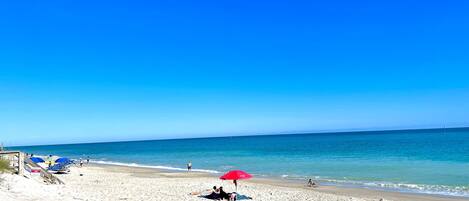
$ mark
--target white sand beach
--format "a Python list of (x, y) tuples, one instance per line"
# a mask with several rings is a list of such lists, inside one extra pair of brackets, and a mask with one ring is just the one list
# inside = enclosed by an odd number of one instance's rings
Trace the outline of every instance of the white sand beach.
[[(213, 187), (222, 185), (227, 192), (234, 191), (234, 185), (229, 181), (221, 181), (217, 177), (203, 173), (171, 172), (164, 172), (153, 169), (103, 165), (91, 165), (81, 168), (72, 166), (70, 174), (56, 175), (64, 181), (66, 185), (46, 185), (34, 180), (14, 175), (2, 174), (3, 180), (0, 184), (0, 200), (5, 201), (79, 200), (100, 201), (131, 200), (179, 200), (200, 201), (209, 200), (190, 193), (199, 192)], [(419, 201), (424, 200), (435, 201), (452, 200), (450, 201), (466, 200), (462, 198), (451, 198), (397, 193), (360, 189), (348, 189), (333, 187), (306, 188), (301, 185), (271, 180), (255, 179), (239, 182), (238, 192), (251, 197), (256, 201), (276, 201), (299, 200), (322, 201), (377, 201), (381, 199), (385, 200), (406, 201)]]

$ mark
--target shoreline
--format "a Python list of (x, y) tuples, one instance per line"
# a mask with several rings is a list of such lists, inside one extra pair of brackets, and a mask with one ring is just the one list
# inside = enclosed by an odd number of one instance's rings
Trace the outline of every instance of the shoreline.
[[(341, 196), (364, 197), (377, 200), (381, 199), (388, 200), (411, 201), (469, 201), (469, 198), (465, 197), (418, 193), (399, 192), (365, 188), (355, 187), (328, 185), (323, 185), (314, 188), (308, 187), (302, 182), (295, 180), (272, 178), (265, 177), (267, 178), (255, 178), (248, 180), (242, 180), (242, 182), (288, 188), (308, 190)], [(184, 178), (195, 178), (202, 177), (219, 179), (214, 173), (202, 172), (189, 172), (178, 170), (162, 169), (147, 167), (130, 166), (113, 164), (89, 163), (88, 167), (98, 167), (117, 172), (130, 172), (133, 176), (140, 177), (151, 177), (152, 174), (156, 174), (160, 176), (171, 178), (171, 177)]]
[(32, 174), (21, 176), (10, 174), (0, 174), (0, 196), (3, 201), (71, 201), (83, 200), (92, 201), (114, 201), (118, 200), (137, 201), (143, 200), (154, 201), (168, 200), (203, 201), (210, 201), (199, 196), (208, 195), (213, 186), (222, 187), (227, 192), (235, 192), (252, 198), (252, 201), (286, 201), (293, 200), (316, 201), (468, 201), (468, 198), (446, 197), (383, 191), (368, 189), (348, 188), (332, 186), (306, 187), (304, 183), (267, 178), (256, 178), (238, 181), (237, 191), (231, 181), (220, 180), (217, 175), (203, 172), (196, 172), (161, 170), (153, 168), (124, 166), (105, 164), (90, 164), (79, 167), (75, 165), (70, 168), (70, 173), (55, 175), (65, 183), (61, 185), (50, 185), (44, 184), (38, 175)]

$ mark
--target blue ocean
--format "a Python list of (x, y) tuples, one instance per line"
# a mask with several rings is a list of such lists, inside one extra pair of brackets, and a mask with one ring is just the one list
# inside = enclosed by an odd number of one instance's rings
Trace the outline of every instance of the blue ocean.
[(192, 161), (194, 170), (218, 174), (233, 169), (241, 169), (251, 173), (256, 177), (262, 177), (302, 181), (312, 177), (324, 185), (334, 185), (384, 189), (384, 190), (469, 197), (469, 128), (441, 129), (385, 131), (303, 134), (231, 137), (121, 142), (18, 147), (10, 148), (40, 155), (51, 154), (76, 158), (85, 158), (90, 155), (92, 162), (99, 163), (149, 167), (173, 170), (184, 170), (188, 161)]

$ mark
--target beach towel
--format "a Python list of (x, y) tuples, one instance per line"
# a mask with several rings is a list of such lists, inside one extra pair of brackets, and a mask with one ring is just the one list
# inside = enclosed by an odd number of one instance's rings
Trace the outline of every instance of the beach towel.
[(236, 196), (236, 200), (252, 200), (252, 197), (251, 197), (244, 195), (237, 194)]
[(211, 194), (203, 196), (199, 196), (199, 197), (213, 200), (219, 200), (221, 198), (220, 194), (214, 193), (212, 192)]

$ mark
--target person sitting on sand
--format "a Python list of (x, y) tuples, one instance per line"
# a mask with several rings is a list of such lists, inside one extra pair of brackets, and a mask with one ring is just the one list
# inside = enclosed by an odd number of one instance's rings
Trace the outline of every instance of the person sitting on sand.
[(230, 196), (230, 195), (223, 190), (223, 187), (220, 187), (219, 190), (219, 194), (221, 199), (225, 199), (229, 200)]
[(310, 187), (317, 187), (317, 184), (313, 181), (311, 180), (313, 179), (309, 179), (307, 186)]
[(212, 193), (216, 193), (219, 194), (220, 190), (221, 189), (219, 189), (215, 186), (213, 186)]
[(212, 193), (208, 195), (204, 196), (201, 196), (208, 199), (219, 200), (223, 199), (223, 197), (221, 197), (221, 195), (220, 191), (222, 188), (223, 187), (217, 188), (214, 185)]
[(236, 201), (237, 194), (235, 193), (237, 192), (233, 192), (229, 194), (229, 199), (227, 200), (232, 201)]

